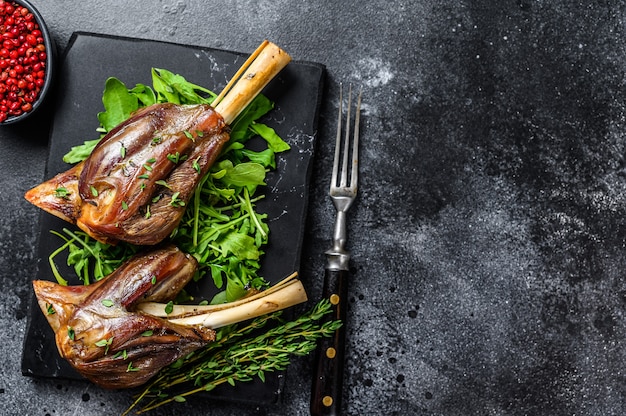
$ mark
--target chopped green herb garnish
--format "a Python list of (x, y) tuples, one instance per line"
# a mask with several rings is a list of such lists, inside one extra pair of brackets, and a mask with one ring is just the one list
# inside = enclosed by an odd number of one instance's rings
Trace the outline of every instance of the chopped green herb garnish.
[(67, 332), (69, 339), (73, 341), (75, 338), (75, 333), (74, 329), (70, 326), (68, 326), (67, 331)]
[(185, 206), (185, 202), (183, 200), (179, 199), (179, 192), (175, 192), (172, 196), (171, 198), (170, 205), (174, 207), (181, 207)]
[(107, 355), (109, 348), (112, 343), (113, 339), (113, 337), (109, 338), (100, 340), (95, 343), (96, 346), (101, 347), (105, 347), (105, 350), (104, 355)]
[(133, 367), (132, 365), (132, 361), (128, 364), (126, 372), (130, 372), (139, 371), (139, 368)]
[(97, 197), (99, 195), (98, 191), (94, 186), (90, 186), (90, 190), (92, 195), (95, 197)]
[(173, 301), (169, 301), (166, 305), (164, 310), (166, 314), (168, 314), (172, 313), (174, 304), (173, 305)]
[(52, 304), (50, 304), (46, 303), (46, 309), (47, 315), (52, 315), (56, 313), (56, 312)]
[(144, 337), (149, 337), (153, 335), (154, 333), (154, 331), (152, 330), (148, 330), (144, 331), (141, 335)]
[(60, 188), (55, 189), (55, 197), (66, 199), (69, 199), (69, 195), (71, 195), (71, 194), (67, 188), (63, 187), (58, 187)]
[(124, 360), (126, 360), (128, 357), (127, 351), (125, 349), (121, 351), (119, 351), (112, 357), (115, 358), (120, 358), (120, 357)]
[(112, 300), (108, 299), (104, 299), (100, 302), (106, 307), (111, 307), (115, 304), (114, 303)]

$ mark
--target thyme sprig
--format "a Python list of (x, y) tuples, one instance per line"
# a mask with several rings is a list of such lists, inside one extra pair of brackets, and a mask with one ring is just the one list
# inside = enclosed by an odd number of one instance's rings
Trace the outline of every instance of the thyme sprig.
[[(340, 321), (328, 321), (320, 324), (320, 319), (332, 311), (329, 300), (323, 299), (309, 311), (292, 321), (284, 321), (279, 312), (257, 318), (241, 326), (230, 326), (218, 335), (220, 339), (201, 350), (195, 352), (165, 368), (144, 389), (123, 415), (128, 414), (146, 400), (148, 402), (135, 412), (141, 414), (167, 404), (186, 401), (186, 397), (199, 393), (210, 391), (224, 383), (234, 385), (238, 382), (251, 381), (255, 376), (265, 382), (265, 373), (284, 370), (289, 364), (292, 356), (305, 356), (315, 349), (319, 338), (331, 336), (341, 325)], [(258, 332), (271, 324), (278, 324), (263, 332)]]

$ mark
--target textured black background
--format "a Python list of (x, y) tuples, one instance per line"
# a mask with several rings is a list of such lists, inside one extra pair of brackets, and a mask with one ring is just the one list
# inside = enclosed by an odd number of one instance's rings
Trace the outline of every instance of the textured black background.
[[(48, 22), (61, 51), (77, 29), (251, 52), (264, 37), (276, 41), (297, 59), (319, 62), (328, 69), (312, 183), (301, 274), (313, 299), (320, 295), (325, 250), (331, 233), (333, 209), (326, 195), (339, 81), (350, 82), (364, 87), (360, 199), (351, 212), (349, 242), (353, 260), (344, 411), (350, 415), (621, 415), (626, 412), (625, 331), (626, 286), (624, 279), (626, 192), (625, 148), (626, 94), (625, 1), (359, 1), (159, 1), (139, 3), (82, 1), (34, 2)], [(2, 337), (0, 395), (8, 414), (117, 414), (125, 408), (130, 396), (123, 392), (105, 392), (87, 384), (22, 378), (18, 364), (33, 276), (39, 213), (20, 198), (24, 191), (43, 178), (47, 150), (46, 113), (36, 122), (0, 130), (0, 200), (4, 209), (0, 221), (0, 333)], [(282, 403), (270, 407), (194, 401), (156, 414), (265, 415), (307, 415), (312, 359), (297, 359), (287, 373)]]

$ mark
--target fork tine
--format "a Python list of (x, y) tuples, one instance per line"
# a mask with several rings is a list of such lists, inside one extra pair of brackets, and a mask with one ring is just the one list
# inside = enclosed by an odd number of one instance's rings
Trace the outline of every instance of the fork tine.
[[(355, 110), (354, 131), (353, 145), (352, 154), (352, 166), (350, 187), (353, 192), (357, 192), (356, 191), (358, 184), (359, 145), (360, 112), (361, 100), (362, 92), (362, 88), (361, 88), (358, 95), (357, 102)], [(347, 153), (347, 147), (346, 150)]]
[(341, 175), (340, 187), (347, 187), (348, 167), (350, 139), (351, 110), (352, 89), (352, 85), (350, 83), (347, 101), (346, 118), (346, 122), (344, 142), (343, 151), (343, 157)]
[(331, 192), (337, 185), (339, 164), (341, 148), (341, 142), (342, 120), (343, 111), (342, 84), (339, 84), (339, 103), (338, 107), (337, 128), (336, 140), (334, 153), (334, 157), (331, 180), (330, 186)]

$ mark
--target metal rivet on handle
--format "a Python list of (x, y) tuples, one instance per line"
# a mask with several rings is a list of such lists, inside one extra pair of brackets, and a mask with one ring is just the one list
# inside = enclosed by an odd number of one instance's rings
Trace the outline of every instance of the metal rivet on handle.
[(329, 299), (331, 304), (335, 305), (339, 304), (340, 300), (340, 297), (336, 294), (332, 294)]
[(336, 355), (336, 350), (334, 348), (330, 347), (326, 350), (326, 356), (331, 359), (335, 357)]
[(333, 398), (329, 396), (325, 396), (322, 400), (323, 405), (327, 407), (330, 407), (333, 403)]

